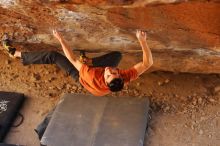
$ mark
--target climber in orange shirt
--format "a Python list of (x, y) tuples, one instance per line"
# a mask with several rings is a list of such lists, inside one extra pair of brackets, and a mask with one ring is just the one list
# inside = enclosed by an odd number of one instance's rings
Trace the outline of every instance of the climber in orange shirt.
[(138, 30), (136, 33), (136, 37), (137, 37), (142, 48), (143, 54), (143, 61), (126, 70), (121, 70), (115, 67), (91, 67), (85, 64), (82, 64), (77, 58), (72, 51), (68, 46), (62, 36), (55, 29), (53, 32), (54, 36), (58, 39), (66, 56), (68, 59), (74, 66), (79, 72), (79, 79), (81, 84), (89, 91), (93, 94), (97, 96), (102, 96), (107, 94), (111, 92), (116, 92), (122, 90), (124, 84), (136, 79), (140, 75), (150, 68), (152, 66), (153, 62), (151, 51), (148, 46), (146, 40), (146, 33), (143, 31)]
[(128, 69), (124, 70), (118, 69), (117, 66), (120, 61), (122, 57), (121, 53), (116, 51), (107, 54), (102, 56), (98, 57), (92, 59), (92, 66), (88, 65), (84, 62), (79, 60), (75, 55), (66, 42), (62, 36), (57, 30), (53, 30), (53, 34), (55, 38), (57, 38), (61, 45), (65, 56), (57, 52), (53, 51), (22, 52), (11, 46), (9, 38), (2, 41), (4, 50), (11, 56), (14, 57), (21, 58), (23, 65), (34, 64), (55, 64), (59, 67), (64, 70), (76, 80), (79, 80), (81, 84), (85, 88), (91, 93), (96, 96), (103, 96), (111, 92), (116, 92), (122, 90), (124, 85), (135, 79), (147, 70), (152, 66), (153, 62), (151, 51), (148, 46), (146, 40), (146, 32), (138, 30), (136, 33), (136, 37), (137, 37), (142, 49), (143, 53), (143, 60), (132, 67)]

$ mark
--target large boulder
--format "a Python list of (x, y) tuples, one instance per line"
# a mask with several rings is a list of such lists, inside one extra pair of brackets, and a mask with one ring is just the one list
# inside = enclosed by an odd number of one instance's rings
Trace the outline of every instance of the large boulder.
[(146, 31), (148, 35), (148, 43), (153, 52), (154, 66), (154, 70), (160, 70), (178, 72), (209, 73), (220, 73), (220, 8), (220, 3), (216, 0), (187, 1), (185, 0), (125, 0), (71, 0), (0, 0), (0, 34), (7, 32), (13, 36), (15, 41), (22, 43), (42, 43), (56, 46), (60, 45), (52, 35), (52, 29), (55, 28), (62, 32), (71, 47), (96, 52), (101, 52), (113, 50), (117, 50), (126, 53), (135, 53), (134, 58), (140, 58), (142, 54), (140, 46), (135, 36), (136, 29), (142, 29)]

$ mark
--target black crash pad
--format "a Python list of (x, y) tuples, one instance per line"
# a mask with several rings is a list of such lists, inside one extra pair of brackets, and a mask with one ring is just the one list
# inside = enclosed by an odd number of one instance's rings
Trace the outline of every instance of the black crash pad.
[(144, 98), (140, 99), (128, 97), (122, 97), (118, 98), (114, 97), (97, 97), (89, 95), (75, 94), (65, 94), (63, 99), (58, 105), (55, 110), (53, 114), (50, 122), (41, 140), (41, 145), (54, 146), (143, 146), (148, 117), (149, 103), (148, 98)]
[(23, 94), (19, 93), (9, 92), (0, 91), (0, 142), (2, 142), (6, 134), (10, 128), (13, 121), (17, 115), (18, 112), (24, 100), (25, 99)]

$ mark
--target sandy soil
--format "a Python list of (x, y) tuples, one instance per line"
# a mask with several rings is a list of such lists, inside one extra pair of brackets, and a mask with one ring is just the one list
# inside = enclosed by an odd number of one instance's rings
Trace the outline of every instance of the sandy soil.
[[(145, 98), (147, 95), (151, 101), (150, 119), (149, 127), (147, 131), (145, 145), (150, 146), (218, 146), (220, 142), (220, 108), (219, 104), (220, 88), (220, 76), (215, 74), (210, 75), (194, 74), (180, 74), (168, 72), (154, 72), (143, 74), (139, 79), (133, 82), (121, 92), (107, 96), (116, 96), (119, 98), (123, 96), (132, 96), (135, 98)], [(26, 95), (27, 99), (21, 111), (25, 118), (25, 119), (22, 125), (16, 128), (12, 128), (6, 138), (4, 142), (31, 146), (39, 146), (39, 141), (33, 129), (56, 104), (63, 93), (82, 93), (89, 94), (86, 90), (75, 84), (72, 79), (54, 65), (36, 65), (24, 66), (21, 64), (19, 59), (11, 59), (5, 54), (1, 52), (0, 55), (1, 60), (0, 65), (1, 72), (0, 77), (0, 90), (5, 91), (14, 91), (23, 93)], [(130, 58), (132, 54), (125, 54), (119, 67), (126, 68), (131, 64), (135, 64), (135, 60), (131, 60)], [(89, 55), (95, 56), (98, 54), (90, 54)]]

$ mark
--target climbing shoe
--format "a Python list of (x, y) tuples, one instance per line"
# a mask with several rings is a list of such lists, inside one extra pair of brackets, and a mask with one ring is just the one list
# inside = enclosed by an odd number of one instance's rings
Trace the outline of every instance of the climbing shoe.
[(5, 33), (2, 38), (2, 44), (4, 51), (8, 54), (9, 54), (10, 57), (14, 57), (14, 56), (16, 49), (17, 48), (12, 47), (11, 42), (7, 33)]
[(80, 62), (89, 66), (93, 66), (92, 61), (92, 59), (87, 57), (85, 54), (85, 51), (80, 51)]

